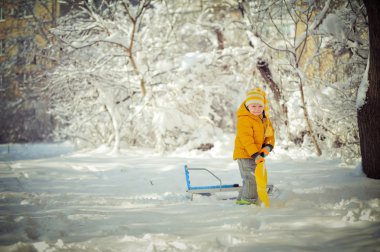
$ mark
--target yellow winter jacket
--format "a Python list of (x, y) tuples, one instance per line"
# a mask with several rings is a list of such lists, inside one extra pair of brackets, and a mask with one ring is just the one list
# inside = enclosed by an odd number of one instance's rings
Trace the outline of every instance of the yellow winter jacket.
[(266, 145), (270, 145), (274, 148), (275, 141), (273, 128), (269, 119), (262, 116), (256, 116), (250, 113), (243, 102), (237, 111), (237, 126), (233, 159), (235, 160), (239, 158), (251, 158), (252, 155), (260, 151), (262, 147)]

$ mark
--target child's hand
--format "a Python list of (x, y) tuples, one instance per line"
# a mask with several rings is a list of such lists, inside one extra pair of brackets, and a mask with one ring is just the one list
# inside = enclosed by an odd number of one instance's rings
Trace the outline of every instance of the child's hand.
[(260, 156), (261, 154), (264, 158), (269, 155), (270, 151), (272, 150), (272, 146), (268, 145), (267, 145), (261, 149), (260, 152)]
[(256, 152), (256, 153), (252, 155), (252, 157), (254, 160), (256, 164), (258, 164), (265, 161), (264, 157), (258, 152)]

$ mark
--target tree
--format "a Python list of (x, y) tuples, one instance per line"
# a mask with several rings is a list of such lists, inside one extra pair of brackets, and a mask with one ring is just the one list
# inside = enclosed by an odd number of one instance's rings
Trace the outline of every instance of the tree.
[[(51, 113), (62, 122), (58, 133), (74, 139), (84, 138), (95, 147), (104, 144), (116, 146), (118, 131), (120, 141), (135, 146), (155, 147), (159, 151), (172, 150), (183, 145), (188, 149), (197, 148), (207, 136), (211, 141), (223, 131), (234, 132), (235, 112), (247, 90), (253, 86), (267, 81), (272, 96), (279, 106), (271, 106), (271, 114), (280, 115), (289, 111), (288, 127), (293, 136), (294, 143), (287, 141), (289, 147), (295, 143), (307, 147), (315, 148), (305, 132), (311, 134), (324, 153), (358, 157), (359, 142), (356, 121), (355, 94), (365, 67), (366, 57), (366, 41), (359, 40), (365, 30), (361, 25), (359, 0), (329, 8), (331, 2), (313, 2), (306, 6), (290, 5), (290, 1), (245, 1), (243, 6), (237, 1), (151, 1), (141, 13), (136, 1), (87, 1), (79, 4), (79, 12), (73, 12), (59, 22), (59, 26), (53, 32), (64, 42), (61, 47), (64, 57), (48, 83), (52, 100)], [(306, 28), (295, 37), (296, 24), (303, 24)], [(329, 69), (323, 69), (326, 58), (334, 62)], [(252, 18), (248, 23), (243, 22), (241, 13)], [(325, 30), (331, 24), (339, 24), (339, 29)], [(281, 131), (277, 131), (279, 142), (285, 138)], [(251, 73), (261, 71), (263, 76)], [(138, 20), (133, 18), (140, 13)], [(307, 126), (305, 118), (310, 119)], [(309, 71), (316, 73), (308, 76)], [(311, 44), (315, 50), (309, 50)]]
[(380, 5), (378, 1), (374, 0), (364, 0), (367, 12), (368, 19), (370, 50), (368, 77), (368, 90), (365, 90), (365, 102), (362, 106), (358, 108), (358, 121), (360, 137), (360, 145), (362, 160), (363, 171), (369, 178), (380, 179), (380, 157), (378, 149), (380, 142), (380, 75), (379, 71), (380, 67), (380, 61), (378, 57), (380, 54), (380, 17), (378, 14), (380, 10)]
[[(93, 144), (113, 144), (113, 151), (117, 152), (120, 147), (120, 132), (121, 128), (120, 101), (127, 102), (131, 97), (138, 93), (145, 97), (145, 81), (137, 66), (134, 46), (137, 30), (143, 16), (144, 11), (149, 8), (150, 0), (144, 0), (137, 4), (124, 2), (120, 3), (102, 1), (98, 2), (80, 3), (77, 9), (70, 14), (60, 20), (60, 25), (52, 31), (61, 42), (60, 48), (66, 55), (62, 57), (60, 66), (55, 69), (54, 76), (47, 89), (51, 93), (52, 103), (51, 107), (61, 122), (60, 130), (66, 130), (66, 135)], [(133, 87), (129, 88), (125, 83), (125, 74), (139, 81), (140, 90)], [(66, 110), (59, 109), (57, 101), (64, 102)], [(121, 13), (125, 13), (124, 20), (121, 19)], [(89, 132), (88, 136), (82, 132)]]
[[(315, 132), (313, 128), (311, 116), (306, 101), (304, 88), (306, 80), (306, 75), (304, 69), (306, 64), (301, 65), (300, 62), (305, 56), (306, 49), (310, 39), (310, 33), (320, 25), (321, 21), (325, 15), (326, 11), (329, 7), (330, 1), (326, 2), (320, 16), (315, 16), (315, 10), (316, 6), (313, 4), (305, 4), (295, 1), (292, 5), (282, 1), (270, 3), (265, 2), (258, 7), (258, 16), (266, 20), (270, 20), (273, 32), (278, 35), (279, 39), (274, 39), (274, 37), (268, 33), (268, 28), (263, 25), (258, 26), (261, 28), (254, 28), (254, 35), (258, 37), (268, 48), (286, 54), (292, 74), (294, 75), (294, 82), (298, 83), (298, 87), (300, 95), (300, 106), (303, 111), (304, 119), (306, 123), (306, 132), (311, 139), (315, 148), (317, 155), (321, 155), (321, 149)], [(263, 73), (263, 68), (259, 67), (261, 73), (275, 95), (277, 102), (279, 102), (279, 97), (283, 98), (282, 91), (278, 86), (274, 84), (273, 78), (268, 78), (267, 74)], [(296, 30), (293, 34), (289, 35), (284, 32), (284, 25), (289, 26), (289, 23), (292, 28)], [(251, 8), (246, 0), (242, 2), (246, 2), (242, 6), (247, 10), (246, 12), (251, 13)], [(253, 28), (252, 15), (248, 20)], [(289, 111), (282, 104), (283, 112)], [(285, 115), (285, 122), (287, 122), (288, 115)], [(266, 35), (270, 37), (270, 39), (266, 39)]]
[(0, 28), (0, 41), (1, 45), (0, 60), (0, 76), (1, 80), (0, 95), (1, 96), (0, 103), (0, 143), (18, 142), (39, 141), (51, 140), (50, 135), (54, 126), (50, 116), (47, 112), (47, 101), (48, 97), (38, 92), (39, 84), (36, 77), (47, 69), (51, 68), (54, 63), (49, 60), (40, 50), (49, 42), (51, 38), (48, 31), (55, 23), (57, 16), (57, 1), (18, 1), (2, 0), (0, 6), (1, 15)]
[[(355, 97), (366, 64), (368, 43), (364, 38), (367, 30), (360, 0), (335, 2), (331, 1), (314, 2), (294, 1), (250, 1), (244, 0), (241, 5), (248, 20), (251, 43), (255, 49), (262, 48), (261, 59), (258, 65), (260, 72), (272, 91), (276, 102), (280, 96), (279, 107), (283, 114), (288, 111), (290, 138), (294, 143), (301, 143), (306, 146), (309, 139), (317, 153), (327, 149), (326, 153), (332, 153), (341, 155), (345, 161), (350, 162), (359, 156), (359, 139), (356, 121)], [(299, 114), (302, 110), (304, 119), (300, 120)], [(299, 103), (299, 107), (294, 106), (295, 101)], [(259, 20), (268, 20), (264, 24)], [(288, 116), (282, 115), (286, 120)]]
[[(52, 31), (60, 39), (63, 56), (60, 66), (56, 68), (48, 82), (48, 88), (51, 99), (51, 112), (61, 123), (57, 132), (65, 137), (87, 142), (95, 147), (101, 144), (116, 144), (117, 131), (121, 140), (127, 144), (154, 147), (161, 151), (175, 148), (187, 144), (190, 139), (198, 139), (200, 134), (214, 136), (222, 129), (233, 130), (233, 114), (236, 107), (233, 96), (244, 92), (245, 84), (241, 89), (236, 87), (242, 82), (249, 82), (251, 66), (244, 64), (252, 55), (248, 47), (234, 49), (226, 38), (236, 35), (221, 35), (222, 31), (214, 32), (219, 22), (213, 20), (215, 9), (221, 15), (227, 15), (229, 11), (217, 6), (205, 4), (201, 6), (171, 2), (154, 1), (144, 5), (124, 4), (118, 1), (107, 3), (103, 1), (99, 7), (93, 2), (83, 3), (77, 12), (73, 12), (59, 21), (59, 26)], [(231, 19), (226, 19), (225, 24), (231, 26), (232, 31), (235, 25)], [(51, 51), (59, 49), (51, 47)], [(228, 45), (229, 49), (221, 48)], [(145, 11), (140, 11), (143, 6)]]

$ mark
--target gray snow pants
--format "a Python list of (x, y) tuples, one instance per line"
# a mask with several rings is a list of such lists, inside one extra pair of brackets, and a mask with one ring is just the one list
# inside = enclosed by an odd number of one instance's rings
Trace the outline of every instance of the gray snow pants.
[(237, 159), (239, 167), (242, 180), (242, 187), (240, 191), (239, 192), (238, 199), (242, 199), (254, 202), (258, 199), (257, 190), (256, 182), (254, 174), (256, 168), (256, 164), (253, 159)]

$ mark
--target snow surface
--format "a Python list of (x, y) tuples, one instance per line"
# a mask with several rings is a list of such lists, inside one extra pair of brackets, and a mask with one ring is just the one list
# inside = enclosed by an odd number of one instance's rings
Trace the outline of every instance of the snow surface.
[(356, 105), (357, 110), (359, 110), (365, 105), (366, 101), (367, 93), (369, 85), (368, 77), (369, 65), (370, 60), (368, 57), (366, 69), (364, 74), (359, 87), (357, 96)]
[[(196, 195), (192, 202), (185, 191), (186, 187), (183, 165), (208, 168), (218, 175), (225, 183), (241, 183), (237, 163), (231, 160), (233, 135), (224, 135), (209, 152), (181, 150), (164, 156), (145, 149), (123, 149), (119, 155), (110, 155), (110, 148), (100, 148), (94, 151), (76, 151), (67, 143), (57, 145), (47, 144), (0, 146), (0, 202), (1, 206), (0, 251), (223, 251), (380, 251), (380, 181), (366, 178), (361, 172), (360, 166), (344, 167), (339, 161), (313, 157), (299, 149), (285, 151), (279, 147), (267, 159), (269, 179), (280, 191), (271, 201), (271, 207), (267, 209), (255, 206), (237, 206), (231, 197), (237, 196), (235, 192), (214, 195), (209, 197)], [(191, 185), (214, 184), (215, 178), (201, 172), (191, 172)]]

